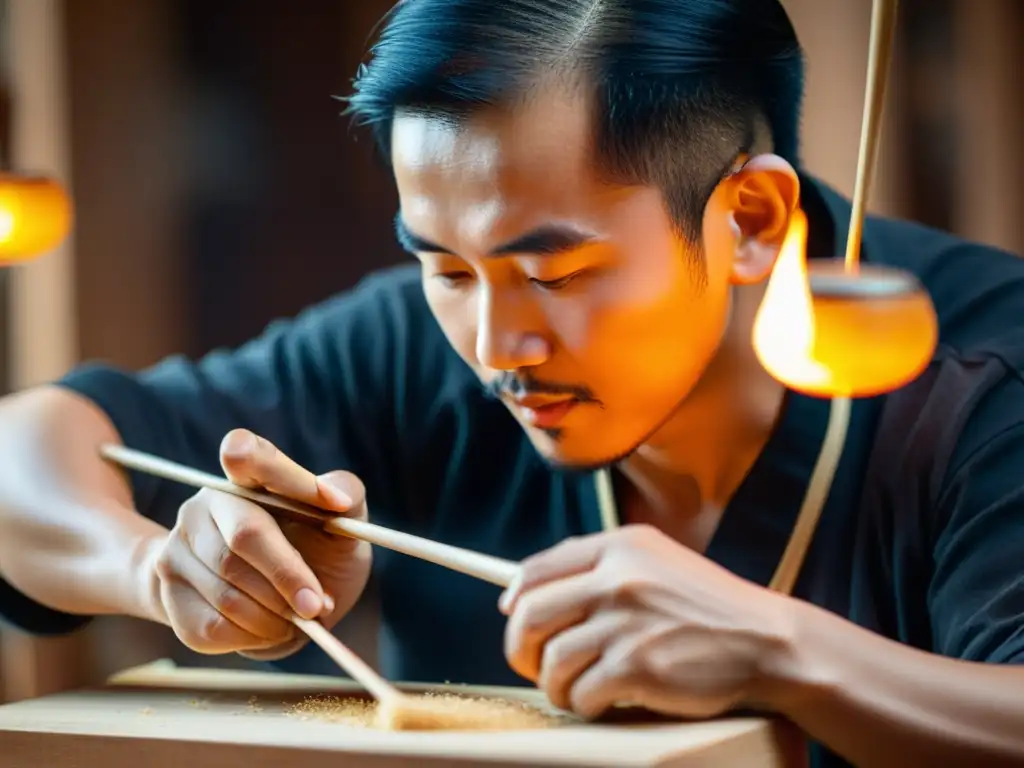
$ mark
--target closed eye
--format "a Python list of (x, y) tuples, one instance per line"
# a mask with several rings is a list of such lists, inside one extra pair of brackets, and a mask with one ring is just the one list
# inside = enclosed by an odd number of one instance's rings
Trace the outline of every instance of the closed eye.
[(546, 290), (559, 290), (564, 288), (578, 276), (582, 273), (582, 269), (559, 278), (551, 280), (543, 280), (536, 278), (530, 278), (532, 283)]
[(446, 285), (450, 287), (453, 287), (466, 280), (471, 278), (472, 276), (468, 271), (451, 271), (450, 272), (438, 273), (434, 275), (434, 278), (439, 280)]

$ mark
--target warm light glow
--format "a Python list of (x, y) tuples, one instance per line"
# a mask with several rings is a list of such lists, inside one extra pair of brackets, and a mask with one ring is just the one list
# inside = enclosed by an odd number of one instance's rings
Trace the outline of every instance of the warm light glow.
[(760, 362), (771, 375), (794, 391), (821, 397), (868, 397), (891, 391), (909, 383), (925, 369), (932, 357), (938, 336), (937, 320), (931, 299), (917, 281), (906, 273), (869, 264), (860, 266), (854, 271), (844, 271), (842, 259), (806, 265), (807, 222), (804, 212), (797, 210), (791, 219), (790, 227), (754, 323), (753, 343)]
[(58, 246), (66, 237), (71, 227), (72, 219), (71, 203), (63, 187), (54, 180), (43, 177), (31, 177), (0, 173), (0, 265), (26, 261), (48, 252)]

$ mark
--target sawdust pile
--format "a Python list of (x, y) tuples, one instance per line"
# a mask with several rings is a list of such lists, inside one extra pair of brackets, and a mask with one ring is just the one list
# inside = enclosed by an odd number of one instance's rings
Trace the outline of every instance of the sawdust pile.
[[(416, 709), (421, 711), (419, 721), (426, 714), (436, 715), (439, 727), (445, 730), (528, 730), (554, 727), (567, 723), (567, 717), (552, 713), (547, 713), (524, 702), (507, 699), (462, 695), (444, 692), (429, 692), (412, 698), (419, 704)], [(295, 705), (286, 713), (304, 720), (319, 720), (353, 727), (389, 730), (405, 728), (395, 723), (393, 716), (383, 716), (376, 701), (354, 697), (314, 696)]]

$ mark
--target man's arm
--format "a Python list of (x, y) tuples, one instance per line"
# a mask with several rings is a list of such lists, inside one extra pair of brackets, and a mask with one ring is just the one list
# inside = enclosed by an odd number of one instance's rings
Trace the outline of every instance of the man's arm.
[(394, 435), (388, 378), (394, 355), (389, 317), (396, 292), (371, 279), (355, 290), (305, 312), (295, 320), (274, 324), (258, 339), (238, 349), (215, 352), (196, 362), (174, 357), (135, 375), (102, 366), (87, 366), (72, 372), (57, 385), (24, 392), (0, 401), (0, 537), (0, 613), (29, 631), (44, 633), (72, 630), (92, 615), (117, 613), (153, 618), (153, 586), (140, 580), (141, 543), (171, 526), (181, 503), (195, 490), (136, 473), (124, 474), (99, 458), (98, 445), (110, 440), (210, 471), (219, 472), (218, 447), (226, 433), (241, 426), (263, 436), (303, 466), (317, 473), (342, 465), (362, 475), (372, 494), (388, 487), (378, 479), (387, 473), (380, 435)]
[[(837, 616), (807, 604), (799, 608), (789, 662), (775, 667), (763, 703), (797, 723), (807, 734), (858, 766), (1024, 766), (1024, 667), (953, 659), (911, 648), (868, 631)], [(1009, 662), (1024, 663), (1023, 656)]]
[(934, 568), (928, 596), (935, 653), (920, 651), (881, 637), (812, 606), (794, 605), (792, 654), (774, 672), (780, 685), (767, 687), (768, 704), (792, 718), (810, 734), (857, 765), (962, 765), (967, 766), (1024, 765), (1024, 385), (1015, 379), (1007, 381), (985, 399), (967, 423), (947, 472), (935, 518), (938, 524), (933, 553)]
[(95, 445), (120, 439), (106, 415), (91, 402), (70, 391), (50, 386), (20, 393), (0, 401), (0, 523), (0, 564), (5, 582), (1, 610), (25, 629), (36, 632), (65, 632), (84, 624), (87, 616), (118, 613), (153, 619), (150, 587), (131, 576), (138, 573), (141, 543), (165, 528), (135, 512), (130, 487), (122, 473), (95, 456)]

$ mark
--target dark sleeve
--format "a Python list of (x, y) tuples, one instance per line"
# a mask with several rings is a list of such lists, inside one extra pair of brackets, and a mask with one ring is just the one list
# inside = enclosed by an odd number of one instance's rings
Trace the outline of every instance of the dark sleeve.
[(943, 655), (975, 661), (998, 663), (1024, 663), (1024, 384), (1012, 374), (985, 396), (966, 422), (946, 473), (937, 512), (944, 525), (934, 541), (934, 571), (928, 594), (935, 650)]
[[(318, 473), (338, 468), (348, 469), (363, 478), (371, 505), (382, 511), (395, 503), (391, 489), (401, 486), (394, 399), (397, 368), (409, 364), (409, 309), (393, 275), (385, 273), (365, 279), (357, 288), (305, 311), (294, 319), (273, 323), (260, 337), (235, 350), (218, 350), (196, 361), (175, 356), (137, 374), (94, 363), (72, 371), (58, 383), (94, 402), (111, 418), (125, 445), (220, 475), (219, 445), (226, 432), (241, 426), (266, 437), (301, 464)], [(41, 634), (70, 631), (85, 620), (53, 612), (21, 595), (8, 584), (0, 583), (0, 615), (29, 631)], [(196, 490), (148, 476), (130, 473), (136, 506), (142, 514), (171, 527), (181, 503)]]

